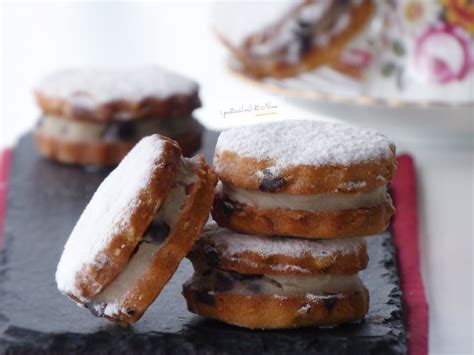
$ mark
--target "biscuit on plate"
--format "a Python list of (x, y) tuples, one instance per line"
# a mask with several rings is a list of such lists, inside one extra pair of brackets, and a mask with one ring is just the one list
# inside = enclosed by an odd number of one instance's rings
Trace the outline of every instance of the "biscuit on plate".
[(255, 3), (256, 2), (242, 3), (243, 2), (217, 4), (215, 8), (215, 30), (218, 37), (236, 58), (243, 72), (256, 77), (269, 77), (283, 78), (311, 70), (319, 66), (336, 62), (344, 49), (367, 25), (372, 17), (375, 7), (374, 0), (351, 0), (347, 1), (331, 0), (286, 0)]

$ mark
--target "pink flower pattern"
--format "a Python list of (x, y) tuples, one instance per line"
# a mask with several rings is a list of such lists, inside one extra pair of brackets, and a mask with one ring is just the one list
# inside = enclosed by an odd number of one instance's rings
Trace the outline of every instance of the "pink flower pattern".
[[(458, 80), (463, 80), (473, 68), (474, 61), (469, 34), (459, 26), (447, 23), (438, 23), (427, 28), (415, 41), (415, 55), (414, 59), (416, 68), (420, 70), (423, 76), (432, 82), (443, 84)], [(434, 48), (442, 48), (448, 46), (457, 50), (445, 54), (440, 56), (440, 50), (431, 50)]]

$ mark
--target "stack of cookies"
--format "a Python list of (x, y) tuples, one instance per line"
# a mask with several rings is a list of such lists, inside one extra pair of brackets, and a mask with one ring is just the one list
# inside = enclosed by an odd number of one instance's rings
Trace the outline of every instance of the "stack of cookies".
[(200, 106), (197, 83), (189, 79), (155, 66), (128, 69), (70, 69), (53, 73), (42, 80), (35, 90), (37, 102), (43, 112), (35, 130), (35, 139), (38, 150), (44, 156), (62, 163), (105, 166), (118, 164), (140, 139), (152, 134), (159, 134), (169, 137), (178, 142), (184, 155), (188, 156), (198, 149), (201, 143), (202, 127), (192, 116), (192, 111)]
[(183, 292), (190, 311), (228, 323), (250, 328), (285, 328), (307, 326), (329, 326), (363, 319), (369, 308), (369, 294), (357, 274), (367, 266), (368, 258), (365, 237), (385, 231), (394, 212), (394, 208), (387, 190), (396, 170), (395, 147), (386, 137), (370, 130), (360, 129), (345, 125), (308, 121), (286, 121), (267, 123), (228, 130), (220, 134), (214, 157), (214, 166), (220, 180), (215, 197), (212, 215), (217, 224), (210, 223), (189, 257), (195, 269), (193, 277), (184, 285)]

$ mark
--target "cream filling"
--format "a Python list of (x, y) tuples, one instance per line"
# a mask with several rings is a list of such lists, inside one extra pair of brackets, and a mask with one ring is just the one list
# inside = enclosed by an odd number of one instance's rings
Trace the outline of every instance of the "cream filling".
[(305, 195), (297, 195), (286, 193), (271, 193), (254, 190), (239, 188), (227, 183), (222, 183), (221, 191), (232, 201), (262, 209), (274, 209), (278, 208), (294, 210), (315, 211), (335, 211), (349, 209), (368, 208), (382, 203), (386, 201), (388, 197), (386, 184), (381, 186), (364, 192), (338, 193), (317, 194)]
[(284, 293), (293, 294), (307, 293), (308, 292), (317, 294), (324, 293), (348, 292), (355, 289), (358, 289), (361, 284), (361, 282), (358, 275), (338, 275), (294, 276), (273, 275), (271, 276), (265, 276), (265, 278), (275, 281), (281, 285)]
[[(123, 298), (138, 282), (143, 275), (149, 268), (155, 254), (161, 248), (162, 242), (157, 242), (148, 232), (138, 245), (136, 250), (124, 268), (115, 279), (102, 290), (102, 292), (95, 296), (86, 307), (90, 309), (92, 313), (98, 316), (112, 316), (119, 313), (126, 313), (127, 310), (121, 309), (120, 302)], [(197, 179), (193, 168), (195, 163), (190, 159), (183, 158), (179, 169), (175, 186), (170, 191), (152, 223), (159, 225), (163, 223), (167, 224), (171, 230), (175, 225), (179, 217), (179, 213), (186, 200), (186, 196), (185, 187)]]
[(228, 292), (236, 294), (249, 295), (255, 295), (259, 294), (284, 296), (303, 295), (308, 293), (317, 295), (324, 294), (344, 293), (362, 289), (363, 285), (357, 274), (351, 275), (313, 275), (309, 276), (299, 275), (246, 275), (217, 269), (213, 269), (206, 272), (195, 272), (192, 281), (193, 285), (198, 288), (216, 292)]
[(139, 140), (144, 137), (156, 133), (168, 136), (176, 136), (198, 128), (199, 124), (192, 116), (186, 116), (169, 119), (160, 120), (156, 119), (142, 119), (133, 121), (105, 123), (82, 120), (74, 120), (63, 117), (44, 114), (42, 117), (38, 126), (38, 130), (49, 136), (56, 137), (73, 141), (84, 141), (88, 142), (101, 141), (123, 141), (119, 136), (115, 137), (107, 131), (114, 125), (121, 125), (128, 124), (133, 127), (133, 131), (131, 141)]
[(151, 242), (141, 242), (137, 248), (138, 248), (134, 255), (130, 259), (128, 263), (122, 271), (107, 287), (103, 289), (101, 293), (97, 295), (92, 299), (91, 304), (87, 305), (88, 308), (93, 307), (97, 316), (112, 316), (118, 313), (124, 313), (127, 311), (121, 309), (120, 304), (121, 299), (126, 295), (128, 291), (132, 289), (137, 283), (140, 278), (148, 269), (155, 253), (160, 249), (161, 245)]

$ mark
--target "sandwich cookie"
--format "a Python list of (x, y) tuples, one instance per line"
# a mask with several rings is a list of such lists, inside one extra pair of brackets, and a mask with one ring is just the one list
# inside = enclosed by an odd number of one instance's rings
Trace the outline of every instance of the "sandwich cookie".
[(116, 165), (140, 139), (151, 134), (159, 134), (170, 137), (179, 143), (184, 155), (189, 155), (198, 149), (200, 145), (203, 128), (192, 116), (192, 111), (200, 106), (197, 83), (181, 76), (157, 67), (143, 67), (132, 69), (74, 69), (57, 72), (43, 79), (35, 91), (37, 102), (43, 112), (35, 130), (35, 139), (39, 152), (46, 157), (61, 162), (88, 165)]
[(212, 201), (216, 177), (200, 155), (191, 159), (182, 158), (180, 149), (177, 143), (165, 137), (153, 135), (141, 140), (101, 184), (82, 214), (67, 241), (56, 271), (56, 279), (58, 290), (99, 317), (105, 317), (122, 325), (127, 325), (136, 322), (156, 298), (174, 273), (180, 262), (191, 249), (207, 220)]
[(211, 224), (206, 227), (202, 237), (189, 255), (195, 269), (194, 276), (183, 286), (183, 293), (190, 311), (200, 315), (213, 318), (242, 327), (263, 329), (329, 325), (333, 325), (362, 319), (368, 310), (369, 298), (368, 292), (356, 273), (366, 267), (368, 261), (366, 243), (363, 238), (352, 238), (329, 240), (309, 240), (294, 238), (265, 237), (241, 234)]
[(347, 44), (351, 42), (366, 26), (372, 17), (375, 7), (374, 0), (350, 0), (346, 1), (332, 0), (289, 1), (284, 1), (241, 4), (218, 4), (215, 9), (215, 30), (218, 37), (223, 43), (234, 55), (239, 62), (244, 72), (256, 77), (272, 77), (283, 78), (305, 72), (324, 64), (329, 64), (338, 59)]
[(394, 208), (387, 190), (396, 170), (395, 145), (384, 136), (372, 130), (356, 128), (348, 125), (308, 121), (279, 121), (247, 126), (224, 131), (219, 137), (214, 157), (214, 166), (221, 182), (217, 189), (212, 214), (218, 224), (246, 234), (291, 236), (311, 238), (332, 238), (375, 235), (387, 229)]

